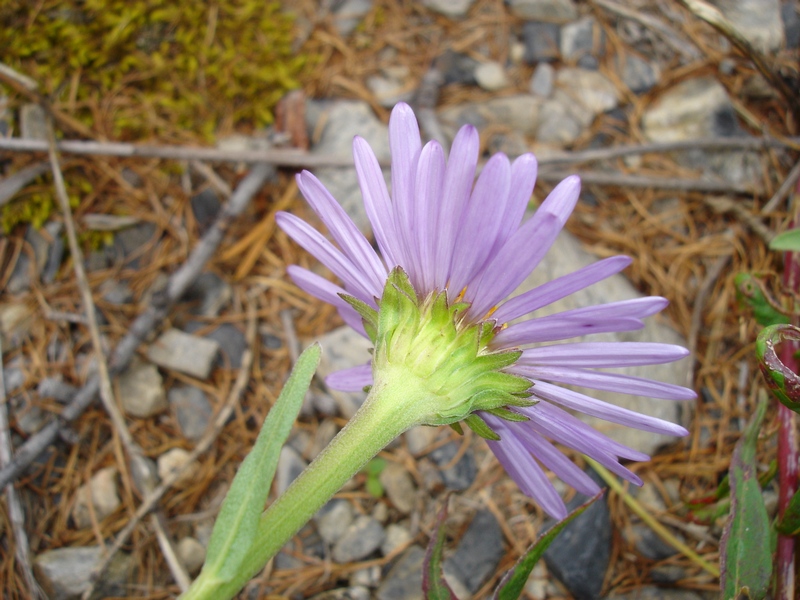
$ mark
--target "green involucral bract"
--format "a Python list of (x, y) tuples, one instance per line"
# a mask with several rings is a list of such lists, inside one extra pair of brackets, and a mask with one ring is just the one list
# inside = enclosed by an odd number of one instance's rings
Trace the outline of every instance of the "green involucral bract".
[(421, 411), (421, 423), (429, 425), (449, 425), (463, 420), (480, 435), (494, 439), (496, 435), (478, 418), (468, 418), (474, 412), (480, 410), (493, 411), (495, 415), (514, 420), (525, 419), (516, 413), (503, 409), (507, 406), (528, 406), (531, 382), (525, 378), (503, 372), (504, 368), (514, 364), (522, 353), (518, 351), (494, 352), (488, 346), (495, 334), (492, 322), (470, 323), (463, 318), (468, 305), (464, 303), (449, 304), (445, 292), (433, 292), (421, 299), (414, 290), (405, 272), (398, 266), (390, 273), (377, 311), (361, 301), (349, 296), (343, 297), (363, 318), (365, 329), (375, 345), (372, 367), (375, 388), (382, 387), (392, 381), (403, 381), (408, 390), (408, 400), (416, 403), (415, 410)]

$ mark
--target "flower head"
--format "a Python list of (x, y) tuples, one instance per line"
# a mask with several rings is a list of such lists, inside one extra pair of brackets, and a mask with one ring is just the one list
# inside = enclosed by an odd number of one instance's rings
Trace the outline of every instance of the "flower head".
[(522, 490), (554, 517), (566, 516), (564, 504), (542, 469), (542, 465), (582, 493), (596, 494), (598, 485), (554, 446), (555, 442), (587, 455), (629, 481), (641, 484), (637, 476), (619, 463), (620, 459), (643, 460), (650, 458), (599, 433), (567, 411), (576, 411), (642, 430), (669, 435), (686, 435), (685, 428), (613, 405), (565, 388), (561, 384), (674, 400), (693, 399), (695, 393), (683, 387), (597, 370), (675, 361), (689, 354), (683, 347), (657, 343), (561, 342), (591, 333), (631, 331), (643, 327), (642, 319), (661, 311), (668, 302), (662, 297), (647, 297), (570, 310), (548, 316), (517, 321), (550, 304), (621, 271), (632, 261), (624, 256), (610, 257), (507, 300), (544, 257), (578, 202), (580, 179), (572, 175), (556, 186), (531, 218), (522, 223), (535, 181), (538, 163), (530, 153), (511, 161), (501, 153), (490, 158), (475, 181), (479, 147), (477, 130), (468, 124), (456, 134), (448, 160), (437, 141), (422, 145), (416, 120), (409, 106), (401, 103), (394, 108), (389, 124), (392, 194), (388, 192), (377, 159), (364, 139), (354, 139), (355, 164), (365, 206), (380, 253), (376, 252), (333, 197), (312, 174), (304, 170), (297, 178), (300, 190), (329, 231), (335, 244), (302, 220), (288, 213), (278, 213), (278, 225), (341, 280), (340, 286), (296, 265), (289, 267), (289, 275), (303, 290), (337, 307), (345, 322), (375, 343), (373, 361), (330, 375), (328, 384), (342, 390), (358, 390), (397, 376), (413, 382), (424, 407), (421, 423), (458, 425), (461, 420), (487, 439), (491, 449)]

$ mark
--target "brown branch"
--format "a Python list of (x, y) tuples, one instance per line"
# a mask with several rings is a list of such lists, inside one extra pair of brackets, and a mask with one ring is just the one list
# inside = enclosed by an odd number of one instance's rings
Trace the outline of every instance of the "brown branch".
[(768, 214), (775, 210), (780, 203), (787, 197), (800, 178), (800, 160), (791, 170), (782, 184), (769, 201), (762, 207), (761, 212), (763, 214)]
[[(128, 332), (115, 349), (109, 362), (109, 370), (111, 377), (120, 374), (128, 365), (137, 347), (167, 314), (171, 306), (180, 299), (186, 290), (197, 277), (206, 263), (215, 252), (231, 222), (240, 215), (267, 178), (275, 172), (271, 165), (258, 165), (243, 179), (231, 198), (222, 209), (216, 221), (192, 252), (182, 266), (170, 276), (166, 290), (154, 296), (146, 309), (131, 325)], [(15, 454), (11, 462), (0, 471), (0, 488), (15, 481), (32, 462), (51, 444), (57, 439), (60, 428), (80, 416), (93, 401), (101, 385), (97, 375), (91, 377), (64, 408), (59, 416), (26, 441)]]
[[(703, 179), (680, 179), (668, 177), (655, 177), (608, 172), (590, 171), (582, 171), (579, 176), (584, 184), (613, 186), (631, 188), (650, 188), (687, 191), (698, 191), (718, 193), (752, 194), (758, 191), (749, 186), (737, 185), (720, 181), (711, 181)], [(558, 171), (551, 171), (542, 169), (537, 176), (539, 180), (556, 183), (572, 174), (568, 172)]]
[[(352, 167), (352, 157), (312, 153), (293, 149), (256, 150), (236, 152), (218, 149), (187, 146), (161, 146), (75, 140), (64, 140), (57, 142), (58, 151), (65, 154), (100, 156), (133, 157), (214, 162), (266, 163), (286, 167)], [(783, 148), (800, 149), (800, 137), (791, 137), (780, 139), (768, 137), (737, 136), (733, 137), (716, 137), (672, 142), (617, 146), (605, 148), (563, 153), (539, 159), (539, 166), (591, 162), (647, 153), (663, 153), (697, 149), (714, 150), (763, 150), (769, 148)], [(12, 138), (0, 138), (0, 151), (25, 152), (47, 152), (47, 143), (39, 140)]]

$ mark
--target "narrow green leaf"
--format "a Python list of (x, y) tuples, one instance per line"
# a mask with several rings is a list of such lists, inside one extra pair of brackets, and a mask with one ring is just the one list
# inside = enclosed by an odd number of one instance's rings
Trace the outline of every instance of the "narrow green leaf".
[(800, 229), (792, 229), (783, 232), (775, 236), (769, 243), (769, 249), (777, 251), (800, 251)]
[(756, 341), (756, 356), (767, 386), (780, 401), (786, 407), (795, 412), (800, 412), (800, 376), (782, 362), (777, 353), (775, 347), (778, 343), (785, 341), (800, 342), (800, 328), (790, 325), (778, 324), (767, 327), (760, 332)]
[(443, 550), (445, 539), (444, 523), (447, 515), (447, 508), (449, 500), (449, 494), (444, 499), (443, 506), (437, 517), (435, 529), (428, 545), (423, 565), (423, 576), (422, 587), (426, 600), (458, 600), (457, 596), (452, 591), (444, 578), (443, 569)]
[(496, 441), (500, 441), (500, 436), (489, 427), (483, 419), (474, 413), (466, 417), (463, 421), (471, 430), (481, 437), (488, 440)]
[(731, 513), (721, 538), (721, 586), (724, 598), (739, 598), (741, 593), (752, 600), (764, 599), (769, 589), (772, 567), (771, 527), (756, 473), (756, 442), (766, 412), (767, 401), (760, 403), (755, 414), (735, 448), (729, 470), (731, 491)]
[(501, 579), (493, 595), (491, 600), (516, 600), (522, 593), (531, 571), (550, 545), (564, 528), (587, 509), (604, 494), (603, 490), (595, 496), (574, 510), (564, 519), (556, 524), (539, 538), (508, 572)]
[(800, 534), (800, 489), (794, 495), (786, 509), (783, 516), (776, 525), (777, 532), (785, 535), (796, 536)]
[(254, 446), (241, 465), (223, 502), (209, 541), (204, 571), (220, 580), (227, 581), (235, 574), (249, 550), (257, 530), (257, 524), (262, 513), (277, 466), (280, 450), (291, 430), (320, 359), (320, 346), (314, 343), (301, 354), (281, 393), (266, 418)]

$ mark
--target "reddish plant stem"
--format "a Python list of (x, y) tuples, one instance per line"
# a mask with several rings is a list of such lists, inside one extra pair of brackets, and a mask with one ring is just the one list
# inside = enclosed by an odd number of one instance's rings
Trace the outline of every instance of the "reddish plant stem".
[[(798, 447), (794, 416), (794, 412), (779, 402), (778, 407), (779, 428), (778, 437), (778, 456), (779, 490), (778, 515), (782, 517), (798, 487)], [(795, 543), (793, 537), (779, 534), (777, 542), (776, 563), (776, 600), (795, 600)], [(797, 253), (785, 252), (784, 257), (783, 283), (786, 290), (796, 295), (800, 289), (800, 261)], [(795, 355), (798, 349), (795, 343), (785, 340), (779, 350), (779, 356), (784, 365), (797, 374), (799, 365)], [(800, 182), (792, 201), (793, 211), (798, 209), (797, 201), (800, 194)], [(794, 227), (797, 221), (795, 217), (789, 227)]]

